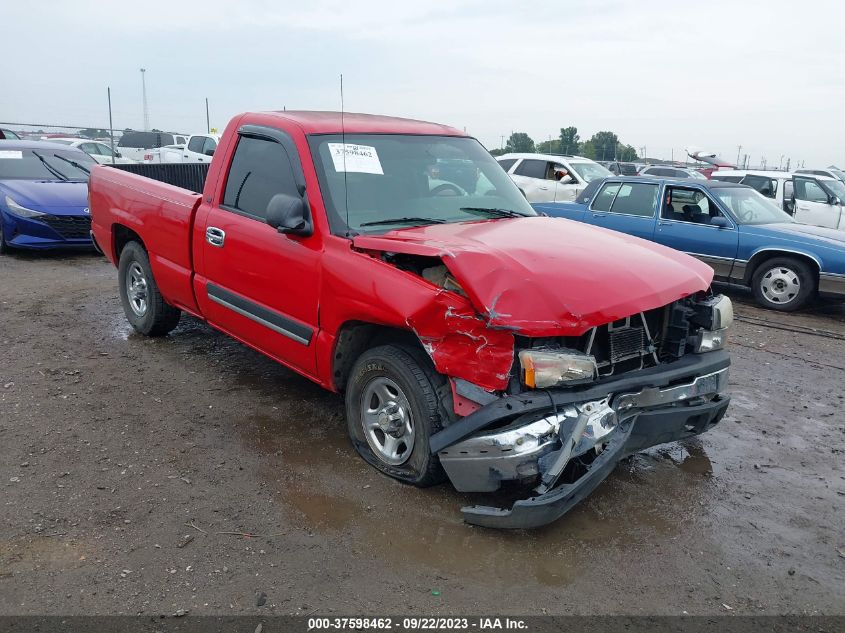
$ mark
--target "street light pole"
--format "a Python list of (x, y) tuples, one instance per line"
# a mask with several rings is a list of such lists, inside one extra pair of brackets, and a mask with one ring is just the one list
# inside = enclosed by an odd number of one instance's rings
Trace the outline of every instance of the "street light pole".
[(140, 68), (141, 75), (142, 79), (142, 97), (143, 119), (143, 127), (144, 131), (149, 131), (149, 117), (147, 97), (145, 81), (145, 76), (146, 68)]

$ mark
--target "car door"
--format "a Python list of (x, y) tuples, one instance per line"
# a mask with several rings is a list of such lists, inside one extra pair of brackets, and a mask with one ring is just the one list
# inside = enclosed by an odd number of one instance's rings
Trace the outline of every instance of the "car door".
[(555, 198), (555, 180), (548, 178), (551, 165), (549, 161), (538, 159), (523, 159), (516, 167), (512, 173), (511, 178), (524, 193), (529, 202), (553, 202)]
[(666, 185), (664, 190), (660, 205), (660, 214), (654, 236), (654, 241), (687, 253), (710, 265), (714, 270), (715, 276), (720, 279), (728, 279), (738, 250), (738, 231), (735, 223), (703, 188), (682, 186)]
[(205, 141), (207, 137), (200, 135), (195, 135), (190, 137), (190, 138), (182, 153), (183, 162), (187, 163), (196, 162), (208, 162), (208, 157), (204, 156), (203, 151)]
[[(573, 171), (558, 163), (552, 163), (551, 170), (553, 175), (554, 197), (554, 202), (565, 202), (574, 201), (582, 187)], [(561, 173), (567, 174), (560, 178), (556, 177)]]
[(793, 179), (794, 195), (795, 200), (794, 217), (798, 222), (823, 227), (838, 228), (841, 212), (839, 207), (830, 204), (828, 194), (818, 181), (812, 177), (795, 175)]
[(584, 221), (591, 224), (618, 231), (645, 239), (653, 239), (655, 227), (655, 210), (659, 187), (656, 183), (606, 182), (601, 188), (593, 200), (585, 217)]
[(197, 221), (202, 252), (196, 263), (198, 273), (195, 291), (204, 313), (212, 324), (241, 340), (262, 350), (284, 363), (310, 373), (315, 371), (316, 356), (314, 350), (318, 324), (319, 270), (320, 244), (318, 235), (303, 237), (280, 234), (265, 222), (267, 205), (275, 194), (299, 195), (295, 173), (302, 174), (294, 142), (282, 131), (249, 126), (248, 131), (240, 133), (232, 157), (228, 176), (222, 190), (210, 204), (204, 203)]

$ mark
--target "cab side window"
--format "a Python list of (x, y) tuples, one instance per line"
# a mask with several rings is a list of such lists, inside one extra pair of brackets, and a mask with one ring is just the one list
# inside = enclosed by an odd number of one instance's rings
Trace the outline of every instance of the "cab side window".
[(211, 137), (205, 137), (205, 141), (202, 148), (202, 153), (209, 156), (213, 155), (217, 147), (217, 143), (215, 139)]
[(819, 184), (814, 180), (798, 177), (794, 177), (794, 191), (796, 199), (809, 202), (828, 203), (828, 196)]
[(205, 137), (199, 136), (193, 136), (188, 143), (187, 149), (192, 152), (198, 153), (202, 153)]
[(509, 171), (517, 159), (502, 159), (498, 161), (502, 168), (507, 172)]
[(221, 207), (262, 221), (266, 218), (267, 205), (275, 194), (299, 195), (296, 187), (291, 163), (282, 145), (270, 140), (245, 136), (241, 136), (232, 160)]
[(606, 183), (596, 196), (590, 210), (604, 212), (609, 211), (614, 199), (620, 188), (620, 183)]
[(612, 204), (611, 211), (613, 213), (646, 217), (653, 217), (656, 198), (657, 196), (658, 186), (653, 184), (637, 183), (624, 183), (621, 186)]
[(513, 174), (538, 179), (546, 179), (549, 171), (549, 164), (547, 161), (531, 159), (525, 159), (519, 164)]
[(724, 217), (714, 202), (705, 194), (699, 190), (680, 187), (667, 187), (664, 195), (664, 199), (660, 214), (662, 219), (699, 224), (710, 224), (714, 217)]

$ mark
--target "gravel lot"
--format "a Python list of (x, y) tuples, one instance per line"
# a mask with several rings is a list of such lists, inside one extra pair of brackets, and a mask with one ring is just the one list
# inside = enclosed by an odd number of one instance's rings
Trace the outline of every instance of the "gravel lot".
[(724, 614), (845, 614), (845, 419), (842, 414), (845, 363), (845, 309), (825, 304), (795, 316), (757, 310), (742, 291), (730, 291), (743, 318), (733, 332), (732, 408), (717, 429), (690, 442), (663, 446), (624, 461), (594, 495), (553, 526), (530, 532), (499, 532), (464, 525), (457, 509), (468, 499), (445, 486), (420, 491), (384, 478), (355, 455), (346, 437), (341, 399), (188, 317), (171, 336), (153, 341), (133, 334), (125, 321), (117, 296), (116, 271), (99, 256), (86, 254), (16, 255), (0, 258), (0, 614), (159, 614), (187, 610), (192, 614), (543, 614)]

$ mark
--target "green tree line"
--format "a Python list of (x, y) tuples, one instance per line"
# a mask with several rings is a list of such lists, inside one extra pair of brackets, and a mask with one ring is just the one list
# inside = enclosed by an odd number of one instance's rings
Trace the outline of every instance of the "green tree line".
[(494, 155), (498, 155), (515, 152), (580, 155), (598, 161), (632, 161), (637, 160), (638, 156), (637, 150), (631, 145), (622, 144), (616, 134), (610, 131), (599, 131), (586, 141), (581, 141), (576, 127), (570, 126), (560, 130), (559, 138), (536, 143), (526, 132), (514, 132), (508, 139), (504, 148), (490, 151)]

